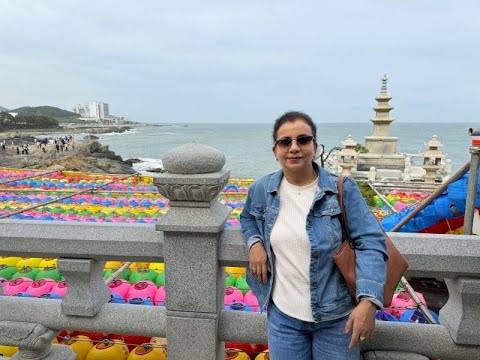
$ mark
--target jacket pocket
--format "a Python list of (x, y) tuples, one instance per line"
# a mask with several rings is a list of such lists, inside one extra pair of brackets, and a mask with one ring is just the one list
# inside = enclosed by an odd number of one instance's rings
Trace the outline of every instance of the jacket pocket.
[(333, 205), (326, 208), (318, 209), (314, 211), (313, 215), (316, 217), (328, 216), (331, 217), (339, 216), (341, 213), (341, 211), (338, 205)]
[[(320, 243), (324, 238), (328, 243), (326, 248), (329, 253), (334, 251), (341, 244), (342, 240), (341, 212), (337, 202), (330, 206), (326, 206), (313, 211), (313, 219), (315, 222), (314, 228), (316, 229)], [(325, 247), (320, 244), (317, 245), (324, 249)]]

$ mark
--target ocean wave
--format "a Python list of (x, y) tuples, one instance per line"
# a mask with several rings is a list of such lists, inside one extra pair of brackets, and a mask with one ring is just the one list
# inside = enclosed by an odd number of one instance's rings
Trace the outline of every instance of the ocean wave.
[(139, 130), (136, 128), (128, 130), (127, 130), (123, 132), (113, 132), (100, 134), (96, 134), (101, 136), (100, 139), (104, 136), (116, 136), (132, 134), (136, 133)]
[(135, 163), (132, 165), (135, 170), (139, 172), (144, 172), (150, 169), (154, 169), (163, 168), (163, 164), (161, 159), (147, 158), (138, 158), (143, 162), (137, 163)]

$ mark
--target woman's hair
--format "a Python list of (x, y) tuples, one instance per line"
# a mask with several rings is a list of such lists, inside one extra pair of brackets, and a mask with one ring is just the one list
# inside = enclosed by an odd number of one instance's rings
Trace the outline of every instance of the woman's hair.
[(288, 122), (293, 122), (297, 120), (301, 120), (305, 122), (311, 128), (313, 137), (316, 139), (317, 128), (311, 117), (305, 113), (297, 111), (290, 111), (285, 113), (275, 120), (272, 134), (274, 144), (276, 140), (276, 135), (280, 127), (284, 124)]

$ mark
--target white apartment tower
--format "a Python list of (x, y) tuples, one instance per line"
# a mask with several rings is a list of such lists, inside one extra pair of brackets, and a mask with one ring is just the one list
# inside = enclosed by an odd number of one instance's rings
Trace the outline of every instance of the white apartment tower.
[(73, 108), (73, 111), (78, 114), (82, 117), (98, 119), (104, 119), (109, 117), (109, 106), (107, 103), (99, 102), (90, 102), (84, 105), (78, 104)]
[(104, 119), (108, 117), (109, 115), (109, 105), (106, 103), (101, 102), (97, 103), (97, 108), (99, 116), (100, 119)]
[(100, 118), (97, 106), (97, 102), (89, 102), (88, 105), (89, 113), (89, 117), (94, 118)]

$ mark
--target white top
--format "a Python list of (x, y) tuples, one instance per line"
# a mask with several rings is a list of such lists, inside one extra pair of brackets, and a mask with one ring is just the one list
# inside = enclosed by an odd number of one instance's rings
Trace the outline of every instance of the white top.
[(284, 313), (299, 320), (314, 322), (310, 300), (310, 260), (311, 248), (306, 229), (306, 219), (316, 192), (318, 178), (313, 182), (305, 186), (296, 186), (289, 183), (284, 176), (279, 187), (280, 205), (280, 210), (272, 230), (270, 240), (272, 249), (275, 255), (275, 275), (272, 294), (274, 304)]

